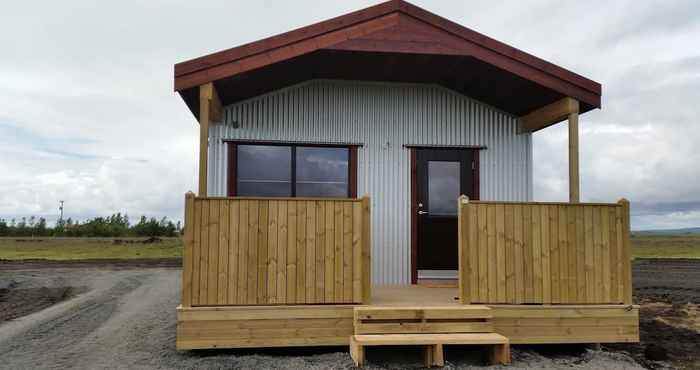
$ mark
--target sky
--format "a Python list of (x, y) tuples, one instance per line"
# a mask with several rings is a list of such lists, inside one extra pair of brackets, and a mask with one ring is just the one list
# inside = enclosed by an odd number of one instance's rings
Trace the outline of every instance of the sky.
[[(196, 189), (198, 124), (178, 95), (173, 92), (173, 64), (300, 27), (378, 3), (364, 0), (324, 1), (132, 1), (24, 1), (5, 3), (0, 20), (0, 218), (8, 219), (34, 215), (56, 220), (59, 200), (64, 200), (66, 216), (77, 220), (119, 212), (128, 213), (134, 220), (141, 215), (182, 219), (184, 192)], [(603, 84), (602, 108), (580, 116), (580, 168), (582, 201), (614, 202), (623, 197), (632, 201), (632, 229), (700, 227), (700, 92), (700, 0), (603, 1), (567, 2), (548, 0), (507, 2), (414, 0), (414, 4)], [(567, 126), (560, 124), (533, 134), (535, 201), (566, 201), (568, 197)]]

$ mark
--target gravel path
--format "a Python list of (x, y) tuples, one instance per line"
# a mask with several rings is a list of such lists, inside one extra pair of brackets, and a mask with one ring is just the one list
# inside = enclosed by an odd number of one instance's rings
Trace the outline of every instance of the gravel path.
[[(349, 369), (353, 367), (346, 347), (312, 349), (222, 350), (178, 352), (174, 349), (175, 337), (175, 308), (179, 302), (180, 270), (175, 268), (112, 269), (106, 268), (48, 268), (0, 270), (0, 289), (71, 288), (77, 295), (64, 301), (24, 317), (0, 323), (0, 368), (5, 369), (222, 369), (268, 369), (283, 368), (306, 369)], [(640, 369), (639, 365), (625, 355), (610, 352), (585, 350), (574, 353), (562, 352), (544, 355), (530, 349), (514, 347), (513, 364), (506, 369)], [(395, 349), (370, 349), (368, 353), (369, 369), (404, 368), (419, 367), (421, 360), (417, 350), (403, 351)], [(447, 368), (478, 368), (478, 351), (463, 346), (446, 349)]]

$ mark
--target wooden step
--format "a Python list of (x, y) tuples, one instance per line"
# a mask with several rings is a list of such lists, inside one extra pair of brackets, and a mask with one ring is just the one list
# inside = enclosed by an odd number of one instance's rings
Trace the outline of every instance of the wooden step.
[(490, 357), (492, 364), (510, 364), (510, 347), (508, 338), (496, 333), (459, 333), (457, 334), (375, 334), (353, 335), (350, 339), (350, 352), (356, 366), (363, 366), (365, 359), (364, 346), (414, 345), (425, 346), (425, 363), (426, 367), (437, 366), (444, 366), (443, 345), (494, 345)]
[(465, 305), (466, 306), (418, 307), (368, 306), (354, 307), (354, 334), (399, 334), (422, 333), (486, 333), (494, 331), (490, 320), (492, 316), (489, 307)]

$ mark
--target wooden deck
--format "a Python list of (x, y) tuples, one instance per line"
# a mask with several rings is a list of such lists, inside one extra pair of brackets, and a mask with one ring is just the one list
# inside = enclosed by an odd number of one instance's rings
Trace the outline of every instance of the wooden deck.
[[(455, 298), (458, 292), (458, 288), (432, 288), (414, 285), (410, 286), (379, 286), (373, 288), (373, 303), (368, 305), (290, 305), (177, 307), (177, 349), (309, 346), (349, 345), (350, 335), (355, 335), (354, 307), (438, 308), (455, 310), (455, 316), (463, 317), (464, 313), (458, 312), (472, 310), (475, 305), (462, 305)], [(634, 342), (639, 341), (638, 306), (628, 305), (486, 305), (490, 310), (492, 331), (508, 338), (512, 344), (559, 343), (591, 343)]]

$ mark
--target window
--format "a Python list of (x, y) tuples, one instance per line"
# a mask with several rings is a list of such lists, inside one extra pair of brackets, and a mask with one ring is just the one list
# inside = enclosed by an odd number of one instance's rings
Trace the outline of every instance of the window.
[(457, 202), (454, 201), (459, 197), (460, 191), (460, 162), (452, 161), (428, 161), (428, 201), (429, 213), (436, 216), (443, 215), (457, 215)]
[(245, 143), (228, 142), (229, 158), (229, 196), (300, 197), (356, 197), (354, 166), (356, 149), (354, 147), (325, 145)]
[(238, 195), (245, 196), (292, 196), (291, 155), (291, 148), (282, 146), (238, 145), (237, 184)]

